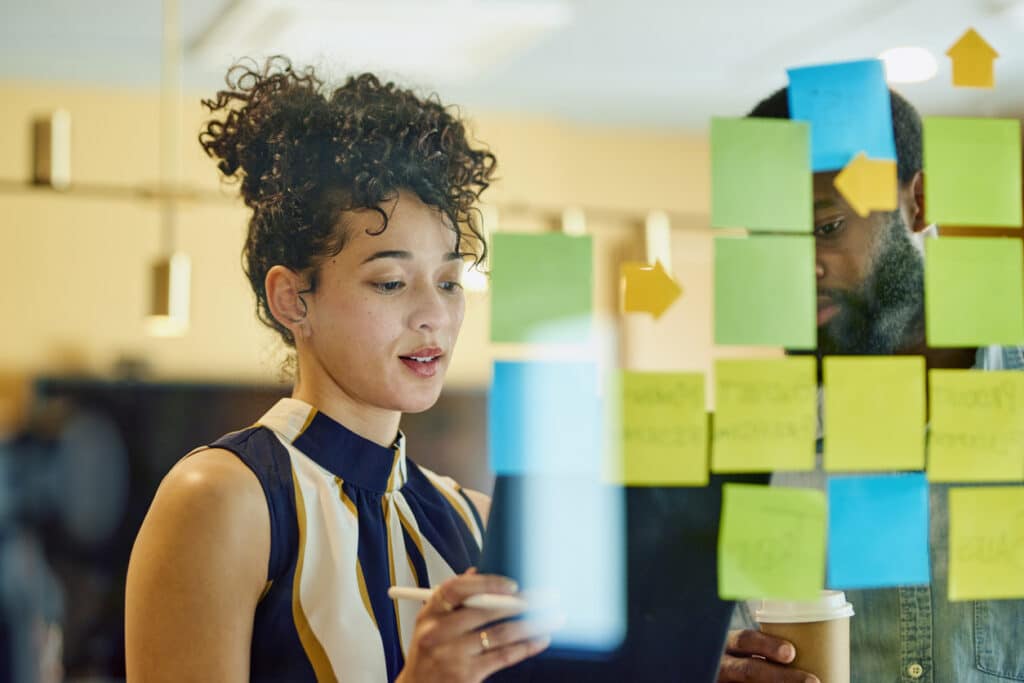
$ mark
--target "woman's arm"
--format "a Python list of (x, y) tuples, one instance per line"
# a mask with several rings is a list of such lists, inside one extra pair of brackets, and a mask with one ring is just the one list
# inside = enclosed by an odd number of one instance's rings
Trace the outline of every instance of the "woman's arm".
[(129, 564), (126, 589), (126, 651), (127, 677), (132, 683), (202, 681), (242, 682), (248, 680), (253, 617), (266, 581), (270, 544), (270, 523), (266, 500), (256, 476), (234, 455), (218, 448), (198, 452), (177, 464), (163, 480), (136, 539)]

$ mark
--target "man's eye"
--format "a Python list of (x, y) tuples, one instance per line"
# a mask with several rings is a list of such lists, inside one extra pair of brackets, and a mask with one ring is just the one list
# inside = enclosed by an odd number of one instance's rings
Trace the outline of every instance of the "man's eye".
[(845, 220), (840, 218), (820, 225), (815, 227), (814, 231), (814, 235), (823, 237), (832, 235), (839, 231), (845, 224)]
[(388, 281), (384, 282), (377, 282), (372, 285), (379, 291), (386, 293), (391, 293), (400, 290), (404, 285), (404, 283), (400, 281)]

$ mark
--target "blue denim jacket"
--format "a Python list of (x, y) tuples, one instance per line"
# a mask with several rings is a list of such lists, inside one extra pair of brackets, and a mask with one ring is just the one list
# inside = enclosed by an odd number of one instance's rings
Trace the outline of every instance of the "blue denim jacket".
[[(1008, 681), (1024, 681), (1024, 600), (949, 602), (947, 595), (948, 531), (947, 484), (932, 484), (930, 490), (931, 586), (845, 591), (857, 614), (851, 621), (851, 678), (854, 683), (1004, 683)], [(1024, 370), (1024, 348), (991, 346), (978, 349), (975, 368), (987, 370)], [(773, 485), (824, 488), (825, 477), (820, 465), (821, 442), (819, 438), (819, 468), (815, 472), (775, 474), (772, 478)], [(734, 616), (733, 628), (754, 628), (748, 605), (740, 603)]]

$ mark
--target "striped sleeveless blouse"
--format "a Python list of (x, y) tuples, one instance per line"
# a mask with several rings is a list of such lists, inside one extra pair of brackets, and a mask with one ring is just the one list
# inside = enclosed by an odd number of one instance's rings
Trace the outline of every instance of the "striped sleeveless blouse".
[(285, 397), (250, 428), (224, 436), (209, 446), (230, 450), (256, 474), (267, 498), (271, 528), (271, 545), (267, 587), (256, 608), (252, 641), (250, 677), (254, 681), (393, 681), (401, 671), (421, 603), (392, 600), (386, 595), (389, 585), (431, 587), (479, 563), (483, 525), (475, 508), (453, 479), (441, 477), (407, 459), (403, 435), (388, 449), (357, 435), (304, 402)]

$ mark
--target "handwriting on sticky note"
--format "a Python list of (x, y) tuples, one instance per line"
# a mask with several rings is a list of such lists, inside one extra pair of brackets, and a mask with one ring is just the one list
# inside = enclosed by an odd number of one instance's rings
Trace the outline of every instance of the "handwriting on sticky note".
[(847, 165), (854, 155), (862, 151), (874, 159), (895, 159), (896, 155), (889, 94), (882, 62), (878, 60), (864, 60), (790, 69), (788, 95), (791, 119), (811, 122), (812, 168), (814, 172), (839, 170)]
[(796, 561), (800, 558), (802, 542), (801, 538), (806, 519), (805, 513), (779, 506), (766, 505), (760, 508), (761, 513), (780, 525), (769, 528), (761, 528), (756, 536), (737, 539), (730, 548), (737, 561), (746, 566), (783, 566)]
[(721, 360), (716, 363), (716, 409), (714, 419), (712, 472), (759, 472), (777, 470), (806, 470), (814, 468), (816, 425), (816, 384), (814, 359), (810, 357), (792, 357), (781, 359), (755, 360)]
[(1009, 371), (937, 370), (930, 371), (931, 415), (928, 474), (929, 479), (936, 482), (977, 481), (1024, 481), (1024, 373)]
[(800, 599), (815, 596), (824, 583), (825, 523), (825, 496), (821, 491), (740, 484), (725, 484), (723, 488), (723, 505), (718, 554), (719, 560), (719, 595), (725, 599), (776, 598)]
[(706, 485), (708, 481), (707, 454), (707, 419), (704, 395), (704, 376), (698, 373), (657, 373), (623, 372), (620, 378), (622, 389), (622, 476), (625, 484), (662, 486), (685, 485)]
[(952, 488), (949, 492), (950, 536), (949, 579), (949, 595), (951, 600), (976, 600), (1024, 598), (1024, 487)]

